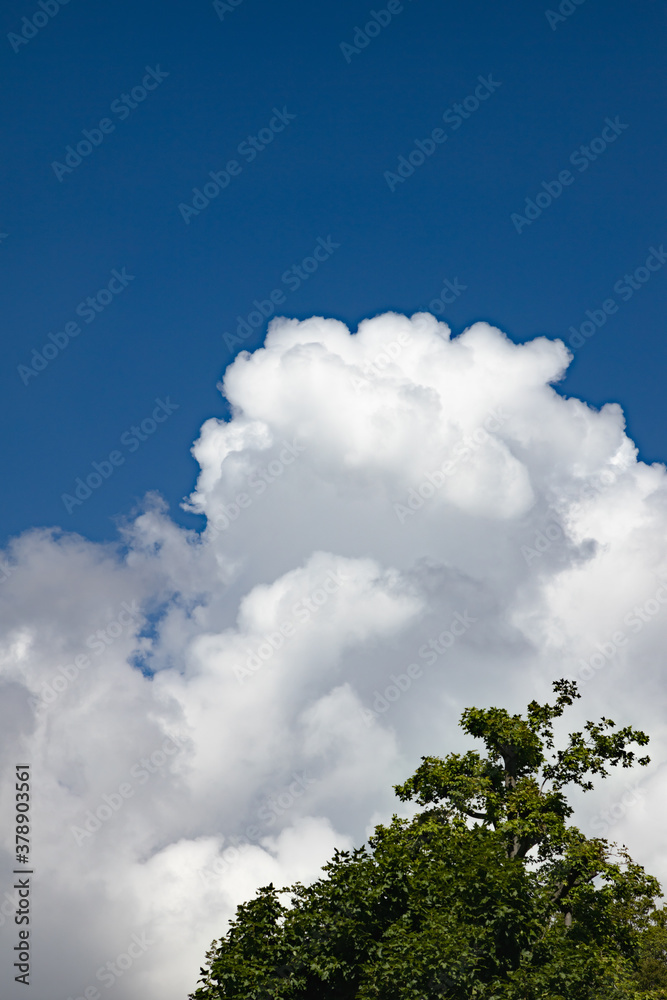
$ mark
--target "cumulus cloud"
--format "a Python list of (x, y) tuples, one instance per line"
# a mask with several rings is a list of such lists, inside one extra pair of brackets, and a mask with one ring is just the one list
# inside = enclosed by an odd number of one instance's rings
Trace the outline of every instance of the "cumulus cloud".
[[(627, 771), (612, 780), (602, 798), (580, 797), (581, 825), (592, 834), (602, 824), (658, 876), (667, 876), (660, 851), (665, 751), (661, 652), (667, 631), (667, 493), (664, 466), (640, 463), (615, 402), (597, 410), (555, 391), (570, 358), (562, 342), (539, 338), (520, 346), (483, 322), (456, 338), (431, 316), (386, 314), (363, 322), (354, 335), (335, 319), (272, 320), (263, 348), (237, 356), (220, 385), (231, 407), (231, 420), (207, 419), (193, 450), (201, 471), (186, 507), (206, 518), (200, 534), (175, 526), (159, 497), (149, 496), (141, 513), (124, 526), (117, 545), (99, 545), (57, 530), (30, 530), (7, 546), (0, 585), (3, 815), (12, 815), (13, 764), (30, 760), (33, 778), (34, 980), (39, 991), (74, 999), (93, 985), (121, 1000), (181, 998), (194, 988), (205, 951), (239, 904), (261, 885), (313, 878), (334, 849), (363, 841), (371, 824), (400, 810), (390, 786), (410, 775), (422, 754), (441, 754), (463, 746), (456, 719), (466, 705), (501, 704), (520, 712), (528, 699), (549, 697), (552, 677), (577, 677), (583, 693), (574, 720), (604, 714), (651, 731), (653, 764), (637, 776), (640, 790), (633, 799)], [(4, 940), (15, 931), (9, 878), (0, 917)], [(10, 823), (0, 844), (6, 873), (14, 866)]]

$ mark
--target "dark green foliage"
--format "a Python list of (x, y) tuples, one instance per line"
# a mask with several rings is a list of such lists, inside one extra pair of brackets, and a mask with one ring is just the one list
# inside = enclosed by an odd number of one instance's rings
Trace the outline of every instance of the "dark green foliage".
[(567, 821), (572, 812), (562, 790), (571, 783), (590, 791), (592, 775), (607, 776), (609, 766), (647, 765), (649, 757), (636, 758), (629, 745), (645, 746), (649, 737), (628, 727), (616, 731), (612, 720), (586, 724), (584, 732), (572, 733), (564, 749), (554, 749), (553, 722), (579, 696), (574, 682), (555, 681), (555, 705), (531, 703), (524, 718), (499, 709), (466, 709), (460, 722), (465, 732), (484, 741), (486, 753), (449, 754), (445, 759), (426, 757), (412, 778), (395, 788), (399, 797), (426, 807), (410, 821), (394, 817), (389, 826), (378, 826), (368, 845), (350, 852), (337, 852), (316, 883), (290, 887), (288, 903), (272, 885), (262, 888), (255, 899), (240, 906), (225, 937), (211, 946), (195, 1000), (473, 1000), (667, 1000), (667, 926), (664, 910), (655, 910), (660, 885), (621, 849), (601, 838), (589, 839)]
[(648, 991), (653, 989), (657, 992), (648, 996), (667, 997), (667, 910), (663, 909), (653, 914), (651, 922), (647, 930), (642, 936), (639, 947), (638, 964), (636, 979), (638, 986), (643, 990)]

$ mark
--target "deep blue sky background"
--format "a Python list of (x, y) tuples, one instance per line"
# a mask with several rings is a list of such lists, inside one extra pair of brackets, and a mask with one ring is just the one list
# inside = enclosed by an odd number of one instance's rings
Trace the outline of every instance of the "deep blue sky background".
[[(578, 351), (563, 390), (593, 403), (621, 401), (642, 457), (651, 461), (667, 458), (664, 315), (667, 265), (624, 304), (612, 288), (617, 279), (643, 265), (650, 247), (667, 241), (664, 207), (665, 5), (654, 0), (586, 0), (552, 31), (541, 3), (413, 0), (348, 64), (340, 48), (384, 1), (321, 0), (317, 3), (244, 0), (221, 20), (210, 2), (71, 0), (16, 53), (6, 37), (39, 9), (37, 0), (8, 0), (0, 14), (3, 140), (0, 257), (4, 346), (0, 368), (4, 472), (0, 503), (2, 540), (34, 525), (59, 525), (97, 540), (115, 537), (115, 517), (128, 513), (147, 490), (160, 490), (179, 522), (199, 526), (202, 520), (179, 510), (179, 501), (193, 488), (196, 466), (188, 451), (204, 418), (226, 412), (215, 385), (231, 357), (221, 337), (277, 286), (287, 292), (281, 314), (336, 316), (351, 325), (388, 308), (409, 314), (429, 307), (447, 277), (468, 287), (442, 316), (457, 333), (480, 318), (498, 325), (518, 342), (540, 334), (565, 337), (609, 296), (619, 303), (619, 311)], [(122, 432), (151, 414), (155, 398), (167, 396), (180, 407), (125, 463), (83, 504), (68, 515), (60, 496), (118, 447)], [(70, 320), (79, 302), (106, 286), (112, 269), (124, 268), (136, 278), (44, 371), (24, 385), (16, 369)], [(503, 85), (448, 140), (393, 193), (382, 176), (442, 122), (442, 112), (474, 91), (478, 76), (490, 74)], [(187, 226), (177, 207), (231, 158), (239, 159), (243, 172)], [(566, 167), (577, 179), (531, 226), (518, 234), (509, 217)], [(117, 128), (60, 183), (50, 164), (108, 115)], [(269, 123), (274, 105), (298, 116), (251, 164), (235, 152), (240, 142)], [(330, 235), (341, 246), (297, 292), (281, 284), (281, 275)], [(630, 126), (583, 174), (567, 162), (572, 151), (599, 135), (608, 116)], [(158, 65), (170, 75), (123, 121), (109, 111), (112, 101), (142, 82), (146, 66)], [(245, 346), (257, 347), (265, 335), (265, 324)]]

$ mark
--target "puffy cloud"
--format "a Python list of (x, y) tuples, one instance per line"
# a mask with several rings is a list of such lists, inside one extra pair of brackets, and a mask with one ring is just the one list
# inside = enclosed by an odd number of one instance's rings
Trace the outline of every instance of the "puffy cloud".
[[(519, 712), (531, 698), (548, 698), (552, 677), (579, 677), (583, 696), (573, 720), (604, 714), (651, 731), (655, 764), (637, 776), (643, 794), (632, 796), (627, 771), (611, 780), (601, 798), (578, 797), (580, 823), (593, 834), (604, 824), (658, 875), (666, 876), (660, 845), (664, 747), (662, 651), (667, 630), (666, 469), (640, 463), (617, 404), (598, 410), (554, 391), (570, 360), (563, 343), (540, 338), (519, 346), (483, 322), (456, 338), (430, 315), (385, 315), (363, 322), (354, 336), (335, 319), (272, 320), (263, 348), (237, 356), (221, 383), (233, 417), (207, 420), (193, 449), (201, 471), (187, 506), (207, 518), (201, 535), (175, 526), (158, 497), (148, 497), (143, 512), (124, 526), (117, 546), (101, 546), (55, 530), (30, 530), (8, 546), (0, 585), (3, 815), (11, 815), (14, 763), (29, 759), (33, 773), (35, 985), (55, 995), (80, 997), (87, 986), (113, 987), (116, 998), (181, 998), (194, 988), (205, 950), (258, 885), (313, 878), (334, 849), (364, 840), (370, 824), (401, 810), (390, 786), (410, 774), (422, 753), (442, 754), (463, 745), (456, 719), (467, 704), (503, 704)], [(6, 823), (2, 847), (7, 872), (13, 865), (11, 825)], [(12, 902), (6, 897), (0, 920), (11, 928)]]

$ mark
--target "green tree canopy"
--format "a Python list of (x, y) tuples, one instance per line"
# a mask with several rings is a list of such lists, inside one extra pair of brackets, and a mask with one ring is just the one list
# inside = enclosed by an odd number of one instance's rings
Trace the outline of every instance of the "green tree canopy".
[(241, 905), (225, 936), (210, 947), (199, 986), (189, 1000), (526, 1000), (667, 1000), (667, 927), (664, 910), (657, 908), (660, 884), (631, 859), (626, 848), (584, 834), (567, 820), (573, 814), (563, 791), (571, 784), (591, 791), (594, 776), (606, 777), (610, 767), (650, 763), (629, 747), (647, 745), (647, 734), (604, 718), (571, 734), (563, 748), (555, 747), (553, 723), (579, 696), (575, 682), (554, 681), (555, 704), (529, 703), (525, 717), (498, 708), (465, 710), (460, 721), (465, 732), (483, 742), (486, 751), (425, 758), (413, 776), (394, 790), (400, 799), (423, 807), (411, 821), (394, 816), (391, 824), (378, 826), (367, 844), (350, 852), (337, 851), (316, 882), (278, 890), (272, 884), (259, 890), (255, 899)]

